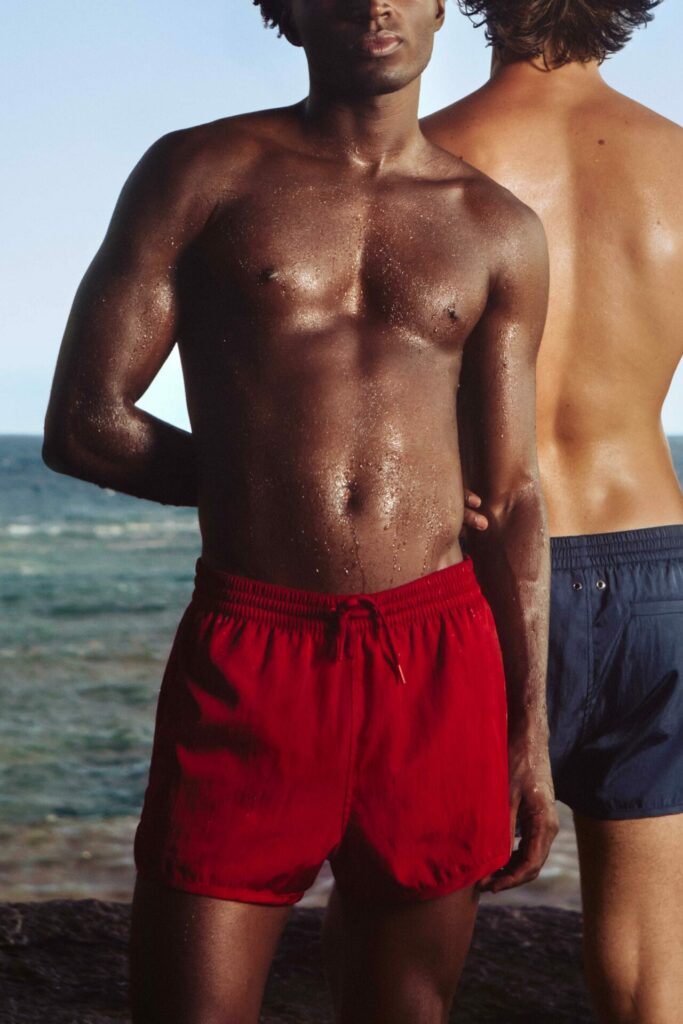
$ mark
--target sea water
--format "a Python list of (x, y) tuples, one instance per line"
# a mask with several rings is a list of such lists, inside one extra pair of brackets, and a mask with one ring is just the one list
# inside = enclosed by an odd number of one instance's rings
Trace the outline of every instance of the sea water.
[[(157, 695), (164, 666), (179, 618), (189, 599), (199, 542), (195, 511), (164, 507), (124, 496), (50, 472), (41, 462), (39, 437), (0, 437), (0, 900), (96, 897), (129, 900), (134, 880), (132, 843), (147, 780)], [(577, 865), (568, 815), (542, 879), (510, 897), (521, 902), (550, 902), (567, 906), (578, 906)], [(678, 475), (683, 479), (683, 438), (671, 438)], [(308, 902), (322, 901), (330, 885), (326, 871)]]

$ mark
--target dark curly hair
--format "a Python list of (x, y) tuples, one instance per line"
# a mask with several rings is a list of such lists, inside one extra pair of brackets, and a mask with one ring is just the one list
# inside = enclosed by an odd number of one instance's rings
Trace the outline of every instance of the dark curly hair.
[(285, 0), (252, 0), (255, 6), (259, 6), (261, 11), (264, 22), (267, 27), (277, 28), (280, 35), (282, 34), (282, 24), (285, 4)]
[(542, 56), (547, 67), (558, 67), (570, 62), (604, 61), (608, 56), (621, 50), (629, 41), (634, 30), (653, 20), (652, 11), (662, 0), (458, 0), (459, 8), (479, 25), (486, 24), (486, 38), (493, 47), (504, 51), (510, 60), (526, 60)]

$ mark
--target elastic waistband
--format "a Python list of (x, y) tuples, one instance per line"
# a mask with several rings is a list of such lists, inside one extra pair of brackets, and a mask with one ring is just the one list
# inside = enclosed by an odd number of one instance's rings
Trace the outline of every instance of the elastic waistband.
[(393, 623), (409, 622), (422, 615), (440, 611), (445, 607), (470, 603), (482, 595), (473, 570), (471, 559), (466, 557), (463, 562), (387, 590), (368, 594), (345, 594), (335, 595), (286, 587), (211, 569), (201, 559), (197, 560), (193, 601), (208, 610), (232, 613), (274, 625), (289, 627), (306, 624), (328, 624), (342, 612), (349, 618), (370, 621), (378, 610), (385, 619)]
[(557, 537), (551, 539), (552, 569), (563, 569), (587, 567), (602, 565), (615, 565), (662, 561), (671, 558), (683, 558), (683, 524), (592, 535)]

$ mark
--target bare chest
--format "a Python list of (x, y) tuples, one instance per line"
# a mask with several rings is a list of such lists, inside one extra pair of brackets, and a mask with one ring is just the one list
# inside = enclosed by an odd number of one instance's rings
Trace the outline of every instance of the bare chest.
[(385, 196), (333, 186), (309, 185), (261, 189), (228, 206), (215, 216), (203, 242), (202, 253), (217, 301), (223, 300), (240, 315), (265, 330), (272, 323), (291, 330), (321, 330), (341, 321), (396, 329), (442, 345), (461, 344), (481, 315), (488, 295), (488, 259), (482, 240), (447, 204), (426, 192), (411, 194), (406, 189)]

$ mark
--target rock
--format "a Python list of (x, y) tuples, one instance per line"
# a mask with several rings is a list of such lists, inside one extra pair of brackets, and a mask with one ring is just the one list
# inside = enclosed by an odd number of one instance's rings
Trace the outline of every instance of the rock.
[[(58, 901), (0, 904), (0, 1024), (111, 1024), (129, 1021), (126, 993), (127, 940), (130, 917), (130, 904), (90, 900)], [(463, 1024), (583, 1024), (592, 1022), (581, 974), (579, 950), (580, 918), (576, 913), (549, 908), (506, 908), (482, 907), (470, 956), (462, 980), (453, 1020)], [(274, 962), (264, 1002), (261, 1024), (333, 1024), (321, 966), (320, 941), (321, 910), (299, 910), (293, 913)]]

